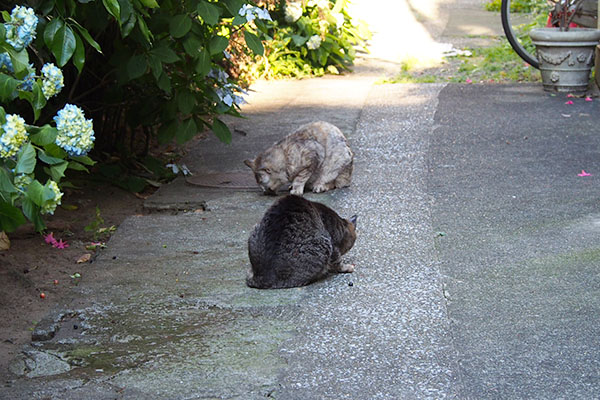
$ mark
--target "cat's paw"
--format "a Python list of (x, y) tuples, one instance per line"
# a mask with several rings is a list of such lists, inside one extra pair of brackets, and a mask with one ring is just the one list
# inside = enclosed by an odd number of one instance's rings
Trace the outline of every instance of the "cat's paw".
[(315, 193), (321, 193), (327, 191), (329, 188), (325, 185), (317, 185), (313, 187), (312, 190)]
[(354, 272), (355, 268), (355, 265), (353, 264), (345, 264), (343, 263), (340, 265), (339, 272), (346, 273), (350, 273)]
[(294, 187), (290, 190), (290, 194), (295, 195), (302, 196), (303, 194), (303, 188), (294, 188)]

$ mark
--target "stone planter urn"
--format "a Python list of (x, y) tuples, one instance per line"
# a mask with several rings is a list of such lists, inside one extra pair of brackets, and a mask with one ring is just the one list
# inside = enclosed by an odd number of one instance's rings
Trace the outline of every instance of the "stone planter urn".
[(571, 28), (567, 31), (561, 31), (557, 28), (537, 28), (531, 30), (529, 34), (536, 48), (544, 90), (551, 92), (564, 92), (584, 94), (587, 90), (589, 82), (591, 69), (593, 68), (595, 47), (600, 43), (600, 30), (584, 28)]

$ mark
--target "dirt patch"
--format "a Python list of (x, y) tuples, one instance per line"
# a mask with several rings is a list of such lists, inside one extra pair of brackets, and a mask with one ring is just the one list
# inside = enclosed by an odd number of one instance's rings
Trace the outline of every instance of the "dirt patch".
[[(47, 233), (52, 232), (57, 240), (61, 239), (70, 246), (61, 250), (46, 243), (43, 235), (36, 233), (31, 225), (22, 226), (16, 232), (9, 234), (11, 245), (9, 250), (0, 252), (0, 334), (0, 380), (4, 381), (11, 378), (7, 368), (10, 362), (25, 344), (30, 342), (33, 328), (48, 312), (68, 299), (78, 279), (85, 280), (85, 271), (90, 261), (77, 262), (88, 254), (92, 262), (97, 251), (85, 249), (94, 241), (105, 242), (108, 238), (107, 233), (95, 238), (93, 233), (84, 229), (96, 223), (96, 229), (117, 227), (127, 216), (144, 213), (143, 200), (149, 193), (138, 196), (115, 187), (103, 184), (80, 190), (66, 192), (62, 202), (62, 207), (57, 208), (55, 214), (46, 218)], [(101, 222), (97, 215), (97, 206), (100, 211)], [(72, 278), (79, 273), (82, 278)]]

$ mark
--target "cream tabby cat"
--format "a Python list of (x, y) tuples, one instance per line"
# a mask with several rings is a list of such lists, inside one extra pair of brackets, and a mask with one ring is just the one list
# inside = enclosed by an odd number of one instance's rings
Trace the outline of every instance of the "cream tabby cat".
[(302, 195), (305, 187), (317, 193), (350, 185), (353, 168), (353, 154), (342, 132), (332, 124), (322, 121), (304, 125), (260, 154), (253, 160), (245, 160), (244, 163), (253, 170), (257, 182), (265, 194), (276, 194), (277, 190), (287, 185), (291, 184), (290, 194)]

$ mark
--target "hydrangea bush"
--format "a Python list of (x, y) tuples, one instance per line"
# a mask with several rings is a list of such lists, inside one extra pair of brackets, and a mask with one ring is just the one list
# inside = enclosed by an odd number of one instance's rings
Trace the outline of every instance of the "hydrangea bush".
[(245, 93), (236, 80), (227, 73), (231, 66), (229, 50), (231, 37), (242, 35), (247, 54), (263, 55), (266, 24), (272, 22), (271, 16), (265, 8), (244, 0), (202, 0), (191, 2), (144, 0), (114, 0), (67, 2), (63, 0), (27, 1), (18, 4), (0, 1), (4, 23), (0, 24), (0, 207), (0, 231), (11, 232), (29, 219), (40, 232), (45, 228), (42, 216), (53, 213), (62, 200), (62, 187), (69, 183), (61, 181), (68, 169), (86, 171), (94, 162), (87, 154), (96, 144), (111, 151), (124, 145), (126, 137), (133, 138), (138, 134), (165, 143), (174, 140), (181, 144), (208, 127), (224, 142), (231, 141), (231, 132), (219, 118), (221, 114), (237, 115)]
[[(30, 52), (28, 48), (36, 38), (39, 19), (32, 8), (16, 5), (10, 12), (2, 11), (4, 23), (0, 25), (0, 98), (3, 104), (0, 108), (0, 231), (11, 232), (28, 219), (34, 223), (37, 231), (45, 228), (41, 215), (53, 214), (63, 195), (59, 185), (67, 168), (83, 170), (94, 162), (85, 154), (92, 148), (94, 139), (92, 122), (84, 119), (88, 131), (82, 130), (78, 118), (82, 118), (82, 112), (79, 108), (77, 115), (68, 114), (67, 106), (57, 112), (55, 127), (50, 124), (39, 126), (34, 125), (50, 98), (60, 93), (64, 85), (62, 71), (52, 63), (45, 63), (37, 59), (42, 65), (38, 73), (33, 63), (29, 63)], [(18, 105), (20, 100), (30, 104), (29, 112)]]

